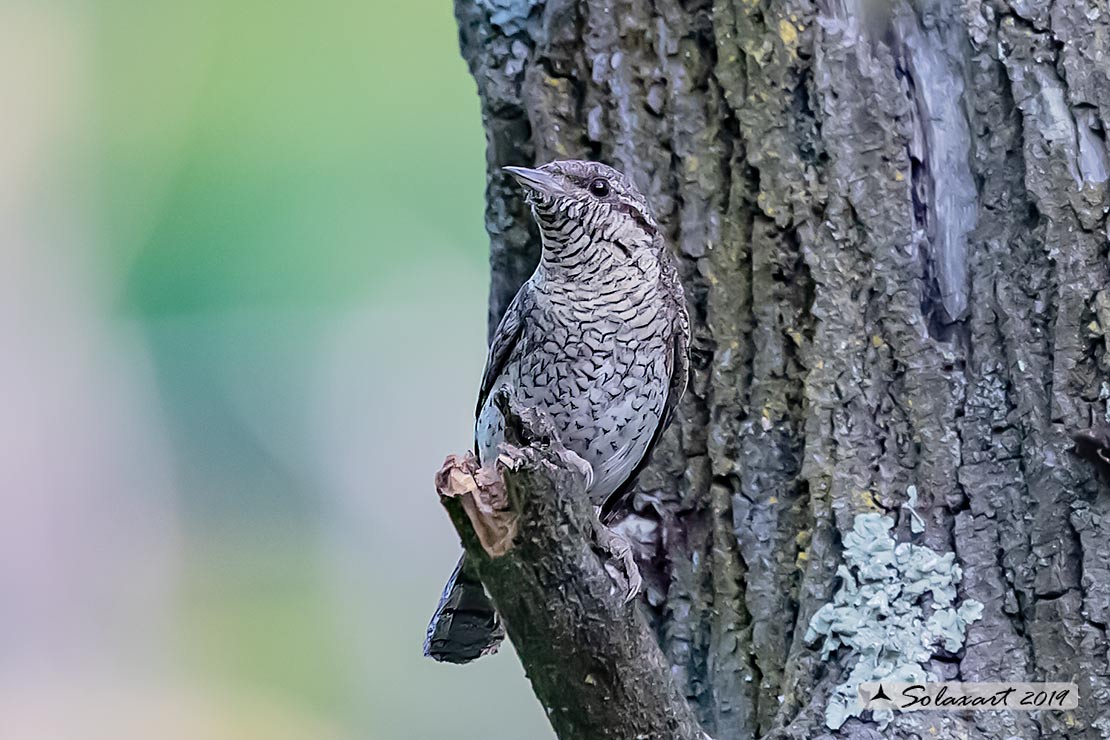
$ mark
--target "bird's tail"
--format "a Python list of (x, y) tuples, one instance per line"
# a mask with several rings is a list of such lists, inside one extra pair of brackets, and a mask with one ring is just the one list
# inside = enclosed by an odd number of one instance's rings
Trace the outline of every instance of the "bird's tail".
[(428, 627), (423, 654), (438, 661), (460, 664), (466, 663), (496, 651), (505, 636), (500, 620), (481, 582), (468, 564), (465, 554), (460, 560), (445, 588), (441, 599)]

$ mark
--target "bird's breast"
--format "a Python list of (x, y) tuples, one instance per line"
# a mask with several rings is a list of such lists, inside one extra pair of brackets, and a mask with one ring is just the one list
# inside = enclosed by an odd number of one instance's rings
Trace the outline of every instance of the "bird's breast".
[[(541, 409), (551, 417), (564, 445), (591, 464), (594, 474), (589, 498), (599, 504), (627, 478), (643, 456), (661, 418), (669, 385), (666, 327), (652, 315), (623, 311), (612, 317), (593, 313), (576, 322), (549, 314), (544, 318), (534, 317), (494, 389), (505, 386), (522, 405)], [(504, 432), (498, 412), (487, 403), (478, 420), (477, 436), (483, 459), (493, 459)]]

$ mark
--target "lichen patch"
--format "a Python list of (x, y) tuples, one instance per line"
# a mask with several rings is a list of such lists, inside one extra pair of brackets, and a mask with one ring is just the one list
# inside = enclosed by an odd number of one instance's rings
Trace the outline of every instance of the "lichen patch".
[[(939, 648), (953, 654), (963, 646), (967, 625), (981, 617), (983, 604), (968, 598), (957, 605), (957, 586), (963, 574), (953, 552), (941, 553), (912, 543), (896, 543), (891, 534), (894, 519), (875, 513), (858, 514), (851, 531), (844, 539), (844, 563), (836, 571), (842, 583), (830, 601), (820, 608), (812, 618), (804, 639), (811, 645), (823, 637), (822, 660), (844, 647), (857, 657), (848, 678), (833, 691), (825, 712), (826, 726), (837, 730), (849, 717), (862, 715), (857, 692), (860, 683), (874, 681), (923, 682), (931, 679), (923, 667)], [(873, 719), (885, 728), (894, 715), (890, 710), (873, 711)]]

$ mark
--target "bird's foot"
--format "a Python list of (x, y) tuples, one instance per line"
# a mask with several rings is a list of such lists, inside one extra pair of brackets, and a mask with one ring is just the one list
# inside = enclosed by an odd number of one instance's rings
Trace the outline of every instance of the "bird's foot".
[(600, 548), (613, 558), (605, 563), (605, 568), (614, 579), (627, 585), (627, 592), (624, 599), (624, 604), (632, 601), (640, 591), (643, 581), (634, 557), (631, 544), (627, 538), (602, 524), (599, 517), (601, 509), (597, 507), (592, 522), (595, 540)]
[(583, 487), (586, 491), (593, 485), (594, 477), (594, 470), (592, 465), (585, 459), (569, 449), (562, 449), (556, 452), (560, 459), (570, 468), (576, 471), (583, 478)]

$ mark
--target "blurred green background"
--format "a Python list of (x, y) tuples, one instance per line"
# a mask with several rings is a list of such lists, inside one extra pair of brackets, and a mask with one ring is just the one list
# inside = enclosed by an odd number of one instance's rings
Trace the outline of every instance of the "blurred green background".
[(483, 228), (484, 142), (475, 87), (459, 55), (451, 2), (195, 0), (191, 2), (0, 0), (0, 419), (0, 716), (10, 740), (61, 738), (543, 738), (552, 736), (512, 650), (463, 668), (437, 665), (420, 657), (424, 626), (458, 554), (457, 539), (434, 497), (430, 480), (445, 454), (468, 447), (475, 387), (484, 357), (487, 241)]

